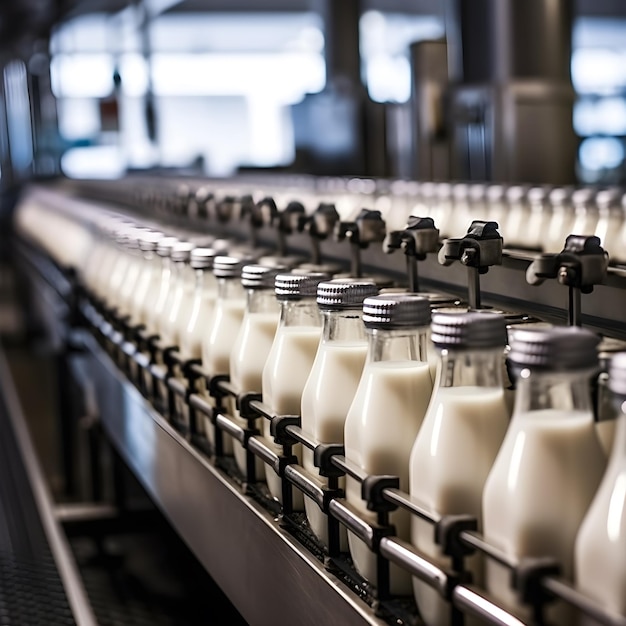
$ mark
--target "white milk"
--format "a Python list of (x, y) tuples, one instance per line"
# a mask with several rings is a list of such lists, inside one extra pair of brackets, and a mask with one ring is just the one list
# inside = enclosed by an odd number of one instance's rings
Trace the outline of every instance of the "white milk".
[[(262, 392), (262, 380), (263, 370), (274, 340), (280, 316), (280, 310), (272, 312), (245, 312), (243, 321), (232, 349), (230, 364), (230, 381), (239, 392)], [(241, 472), (245, 475), (246, 471), (246, 449), (237, 441), (233, 441), (233, 448), (236, 461)], [(233, 407), (232, 415), (235, 422), (243, 428), (247, 428), (248, 423), (246, 419), (241, 418), (237, 409)], [(264, 462), (255, 456), (256, 478), (264, 476)], [(262, 427), (259, 419), (256, 426)]]
[(626, 615), (626, 539), (626, 449), (624, 445), (626, 438), (626, 417), (621, 414), (617, 421), (615, 448), (612, 451), (610, 461), (599, 488), (582, 522), (576, 538), (574, 554), (574, 579), (581, 591), (589, 596), (608, 610), (622, 615)]
[[(335, 341), (321, 343), (317, 352), (310, 375), (303, 390), (301, 410), (302, 430), (320, 444), (343, 443), (345, 421), (362, 373), (367, 353), (367, 341)], [(305, 498), (305, 511), (312, 530), (324, 545), (328, 544), (327, 517), (310, 498)], [(313, 476), (317, 477), (320, 485), (327, 485), (327, 479), (319, 476), (319, 472), (313, 461), (313, 451), (303, 447), (302, 452), (303, 467)], [(347, 534), (344, 527), (340, 526), (342, 550), (347, 549)]]
[[(230, 369), (230, 360), (231, 350), (238, 334), (244, 315), (246, 303), (243, 296), (239, 299), (217, 299), (210, 323), (208, 325), (208, 341), (205, 334), (205, 339), (202, 344), (202, 366), (208, 375), (212, 376), (228, 374)], [(213, 425), (209, 419), (205, 416), (204, 425), (205, 434), (210, 443), (214, 446)], [(232, 438), (228, 436), (223, 436), (224, 454), (232, 454)], [(232, 403), (225, 402), (227, 412), (232, 412)], [(212, 397), (207, 394), (205, 399), (214, 405)]]
[[(367, 363), (345, 422), (345, 448), (346, 458), (360, 467), (369, 475), (394, 475), (400, 478), (400, 489), (409, 492), (409, 459), (412, 446), (423, 420), (432, 393), (432, 379), (428, 364), (418, 361), (380, 361)], [(376, 557), (362, 541), (348, 531), (349, 550), (356, 569), (364, 578), (376, 584)], [(366, 502), (361, 498), (361, 484), (352, 478), (346, 477), (346, 498), (359, 512), (362, 517), (371, 523), (376, 523), (377, 515), (367, 510)], [(412, 589), (410, 573), (391, 563), (391, 593), (409, 595)], [(410, 540), (410, 512), (400, 508), (390, 514), (390, 521), (395, 527), (397, 537), (406, 541)]]
[[(563, 577), (572, 578), (574, 540), (582, 519), (596, 490), (605, 466), (605, 456), (595, 433), (592, 416), (588, 412), (547, 409), (514, 416), (511, 425), (485, 485), (483, 497), (483, 533), (488, 542), (514, 557), (554, 557), (561, 564)], [(497, 601), (522, 619), (531, 618), (525, 608), (519, 605), (511, 588), (509, 572), (489, 558), (486, 567), (486, 587)], [(548, 621), (555, 624), (568, 625), (573, 623), (575, 613), (563, 603), (557, 603), (546, 610)]]
[[(302, 393), (312, 368), (321, 337), (322, 326), (289, 326), (278, 328), (273, 345), (264, 368), (262, 378), (262, 388), (263, 402), (270, 408), (274, 415), (299, 415), (301, 410)], [(265, 467), (265, 475), (268, 487), (274, 497), (282, 501), (281, 478), (269, 467)], [(278, 455), (282, 454), (282, 446), (274, 444), (270, 431), (270, 422), (263, 419), (263, 435)], [(292, 488), (292, 500), (294, 510), (302, 510), (304, 506), (304, 498), (300, 490)], [(301, 462), (301, 444), (292, 447), (292, 451)]]
[[(422, 426), (415, 440), (410, 456), (410, 494), (440, 514), (467, 514), (476, 517), (480, 527), (483, 486), (498, 452), (508, 425), (508, 412), (502, 388), (462, 386), (438, 388), (434, 393)], [(420, 613), (427, 624), (449, 624), (450, 607), (436, 591), (418, 579), (414, 579), (413, 586)], [(413, 545), (435, 563), (443, 567), (450, 567), (450, 559), (444, 556), (434, 540), (433, 525), (415, 516), (411, 516), (411, 538)], [(483, 578), (482, 563), (478, 556), (467, 559), (467, 565), (474, 577), (474, 583), (481, 586)]]
[(217, 291), (214, 289), (197, 288), (192, 302), (187, 325), (180, 337), (180, 350), (185, 359), (197, 359), (201, 358), (202, 352), (202, 344), (203, 338), (207, 331), (210, 320), (214, 309), (217, 296)]

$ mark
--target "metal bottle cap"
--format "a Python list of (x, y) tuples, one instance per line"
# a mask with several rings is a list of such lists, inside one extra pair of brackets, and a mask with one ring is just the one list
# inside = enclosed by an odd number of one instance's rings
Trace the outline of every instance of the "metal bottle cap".
[(331, 309), (348, 309), (353, 308), (362, 309), (364, 299), (377, 294), (379, 290), (376, 284), (370, 281), (352, 278), (338, 278), (332, 280), (319, 283), (317, 290), (317, 303), (320, 308)]
[(431, 313), (429, 299), (415, 294), (389, 293), (366, 298), (363, 303), (363, 320), (366, 327), (371, 328), (391, 329), (427, 326), (431, 323)]
[(555, 372), (582, 369), (597, 368), (599, 363), (597, 348), (601, 338), (596, 333), (583, 328), (572, 326), (555, 326), (550, 328), (519, 329), (511, 336), (511, 347), (508, 357), (511, 363), (517, 367), (546, 370)]
[(610, 361), (609, 372), (608, 385), (611, 392), (616, 395), (626, 397), (626, 352), (619, 352), (612, 357)]
[(171, 257), (173, 261), (178, 262), (188, 262), (190, 258), (191, 252), (195, 247), (194, 243), (186, 241), (180, 241), (174, 245), (171, 252)]
[(157, 231), (146, 231), (140, 235), (138, 243), (140, 249), (145, 252), (150, 252), (155, 251), (160, 240), (165, 237), (164, 233)]
[(196, 247), (191, 251), (190, 260), (190, 266), (195, 269), (205, 269), (213, 267), (213, 263), (214, 259), (217, 255), (217, 251), (210, 247)]
[(243, 286), (250, 289), (266, 289), (273, 288), (275, 284), (275, 279), (278, 274), (282, 272), (288, 271), (289, 267), (276, 265), (276, 266), (260, 264), (249, 264), (242, 267), (241, 280)]
[(275, 293), (278, 300), (297, 300), (305, 298), (316, 298), (317, 294), (317, 288), (320, 282), (331, 280), (330, 274), (321, 272), (297, 273), (278, 274), (275, 278)]
[(157, 245), (156, 252), (159, 256), (165, 257), (169, 257), (175, 244), (179, 242), (179, 238), (172, 236), (166, 236), (159, 240)]
[(214, 258), (213, 265), (213, 272), (216, 277), (225, 278), (237, 278), (241, 276), (241, 269), (251, 261), (249, 259), (237, 256), (219, 255)]
[(432, 341), (437, 348), (468, 349), (487, 349), (500, 347), (504, 348), (507, 343), (506, 319), (503, 315), (493, 312), (483, 312), (479, 313), (474, 311), (455, 313), (438, 311), (432, 315), (431, 332)]

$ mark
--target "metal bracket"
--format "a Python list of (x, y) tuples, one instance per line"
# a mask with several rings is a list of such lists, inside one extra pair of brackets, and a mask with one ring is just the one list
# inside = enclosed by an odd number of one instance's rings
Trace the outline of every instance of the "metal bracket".
[(438, 260), (441, 265), (448, 266), (457, 261), (468, 267), (468, 300), (471, 309), (481, 309), (480, 286), (480, 275), (487, 273), (489, 267), (502, 264), (503, 239), (498, 230), (498, 222), (475, 220), (470, 226), (466, 235), (462, 238), (449, 238), (444, 240), (438, 255)]
[(403, 251), (406, 256), (409, 292), (419, 292), (418, 261), (426, 260), (427, 254), (437, 252), (440, 246), (439, 241), (440, 231), (436, 227), (432, 217), (420, 217), (411, 215), (404, 230), (392, 231), (387, 234), (382, 245), (384, 253), (390, 254), (399, 249)]
[(372, 243), (384, 242), (386, 231), (386, 226), (385, 222), (382, 218), (381, 212), (377, 210), (362, 209), (356, 218), (354, 222), (339, 222), (335, 225), (334, 234), (337, 241), (341, 241), (348, 240), (351, 245), (351, 274), (356, 277), (362, 276), (361, 250), (365, 249)]
[(526, 280), (531, 285), (539, 285), (548, 279), (555, 279), (561, 284), (569, 287), (569, 325), (581, 326), (581, 294), (588, 294), (592, 292), (595, 285), (602, 283), (606, 277), (609, 260), (608, 253), (602, 248), (600, 239), (595, 236), (589, 236), (569, 235), (566, 239), (564, 250), (557, 254), (543, 254), (537, 257), (528, 267), (526, 273)]

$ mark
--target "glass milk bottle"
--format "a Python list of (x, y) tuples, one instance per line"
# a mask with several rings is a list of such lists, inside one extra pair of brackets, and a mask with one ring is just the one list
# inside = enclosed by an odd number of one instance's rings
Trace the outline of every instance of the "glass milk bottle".
[(597, 492), (581, 524), (576, 540), (574, 552), (574, 580), (579, 589), (610, 611), (626, 616), (626, 562), (623, 557), (626, 552), (626, 353), (622, 352), (613, 357), (610, 363), (608, 385), (618, 414), (615, 436), (607, 467)]
[(542, 249), (548, 253), (557, 253), (563, 250), (567, 236), (571, 234), (577, 234), (572, 231), (575, 219), (574, 210), (571, 201), (572, 189), (568, 187), (556, 187), (549, 192), (549, 219), (542, 243)]
[(118, 300), (118, 313), (124, 317), (129, 318), (131, 313), (132, 297), (137, 285), (141, 271), (143, 268), (143, 255), (139, 247), (139, 243), (141, 236), (150, 230), (133, 229), (129, 234), (124, 243), (124, 250), (128, 258), (124, 275), (120, 284), (117, 296)]
[[(244, 314), (246, 303), (246, 294), (241, 282), (241, 271), (243, 266), (249, 263), (249, 259), (228, 255), (216, 256), (213, 263), (213, 272), (217, 282), (217, 296), (212, 314), (203, 334), (201, 351), (202, 368), (207, 376), (211, 377), (221, 375), (229, 375), (231, 350), (239, 331)], [(214, 427), (209, 418), (204, 416), (204, 429), (205, 435), (210, 444), (215, 445)], [(232, 437), (226, 436), (223, 439), (225, 454), (233, 454)], [(205, 395), (208, 402), (214, 404), (213, 399), (205, 389), (200, 391), (201, 395)], [(232, 403), (226, 402), (226, 410), (230, 412)]]
[[(328, 274), (317, 272), (306, 273), (300, 271), (277, 275), (275, 281), (275, 293), (281, 308), (280, 319), (273, 344), (263, 370), (262, 381), (262, 391), (263, 401), (271, 410), (274, 415), (300, 415), (302, 395), (303, 390), (310, 373), (321, 337), (322, 324), (321, 315), (316, 302), (317, 287), (319, 283), (331, 279)], [(265, 476), (269, 490), (278, 501), (282, 503), (282, 490), (281, 479), (270, 467), (265, 466)], [(299, 489), (292, 488), (292, 505), (294, 510), (302, 510), (304, 506), (303, 496)], [(269, 420), (263, 420), (263, 433), (268, 442), (273, 442)], [(282, 446), (271, 443), (277, 455), (282, 455)], [(301, 445), (295, 445), (292, 452), (301, 458)]]
[(186, 325), (190, 310), (190, 301), (193, 296), (193, 292), (195, 281), (194, 273), (189, 264), (190, 255), (195, 246), (192, 242), (180, 241), (173, 246), (171, 253), (172, 269), (171, 286), (166, 304), (160, 320), (160, 334), (163, 345), (170, 346), (178, 346), (181, 332)]
[(168, 236), (161, 239), (157, 245), (155, 262), (159, 264), (158, 279), (158, 288), (150, 293), (149, 299), (153, 300), (153, 308), (143, 308), (146, 315), (145, 322), (148, 331), (154, 335), (159, 335), (159, 321), (167, 302), (170, 289), (172, 270), (172, 264), (170, 256), (174, 245), (179, 241), (176, 237)]
[(140, 272), (134, 289), (130, 299), (129, 311), (131, 320), (135, 325), (141, 325), (145, 324), (145, 314), (142, 306), (147, 302), (150, 293), (158, 285), (159, 269), (158, 261), (156, 261), (156, 248), (159, 241), (165, 236), (162, 232), (156, 231), (148, 231), (139, 237), (139, 247), (142, 257), (142, 262)]
[[(440, 354), (440, 362), (435, 387), (422, 425), (414, 441), (409, 461), (409, 494), (440, 515), (467, 514), (476, 517), (480, 529), (483, 486), (504, 437), (509, 421), (502, 377), (503, 354), (507, 341), (505, 317), (495, 312), (466, 312), (462, 313), (434, 313), (431, 325), (431, 340)], [(413, 579), (413, 589), (419, 612), (426, 624), (448, 624), (450, 620), (450, 607), (436, 591), (417, 579)], [(440, 547), (435, 543), (433, 525), (413, 515), (411, 521), (411, 543), (432, 561), (443, 567), (451, 567), (450, 559), (442, 554)], [(467, 564), (473, 575), (475, 584), (482, 584), (482, 564), (479, 555), (468, 558)]]
[(181, 357), (186, 360), (201, 358), (202, 346), (202, 339), (214, 307), (218, 292), (217, 280), (213, 272), (213, 262), (216, 255), (216, 250), (209, 247), (198, 247), (191, 251), (189, 266), (194, 274), (194, 286), (189, 315), (186, 326), (181, 332), (179, 346)]
[(128, 267), (131, 261), (131, 257), (127, 249), (127, 242), (136, 230), (136, 226), (124, 226), (115, 233), (116, 252), (114, 258), (114, 262), (111, 268), (110, 274), (106, 277), (104, 285), (104, 301), (108, 308), (117, 310), (120, 304), (119, 293)]
[[(509, 358), (510, 366), (516, 370), (516, 394), (514, 410), (506, 436), (486, 483), (483, 495), (483, 532), (485, 540), (516, 560), (526, 557), (552, 557), (560, 563), (564, 578), (572, 578), (574, 542), (581, 522), (596, 491), (605, 466), (606, 457), (596, 433), (592, 409), (590, 380), (598, 371), (597, 346), (600, 340), (596, 334), (578, 327), (518, 329), (512, 337)], [(510, 584), (510, 572), (490, 558), (486, 560), (486, 589), (496, 601), (523, 620), (531, 619), (529, 610), (519, 604)], [(559, 601), (547, 607), (548, 623), (566, 625), (574, 623), (572, 609)]]
[[(246, 307), (242, 323), (232, 348), (230, 363), (230, 381), (239, 393), (248, 392), (261, 393), (263, 370), (274, 340), (280, 317), (280, 307), (274, 291), (275, 278), (278, 273), (288, 271), (286, 267), (252, 264), (243, 267), (241, 277), (242, 286), (247, 290)], [(233, 441), (234, 455), (240, 471), (245, 475), (246, 471), (246, 449), (237, 441)], [(245, 429), (249, 422), (240, 416), (237, 407), (232, 407), (233, 420)], [(264, 464), (259, 457), (255, 457), (257, 479), (264, 476)], [(262, 426), (260, 418), (256, 420), (257, 429)]]
[[(365, 298), (363, 305), (363, 318), (368, 338), (368, 350), (366, 362), (355, 396), (347, 415), (344, 432), (345, 453), (347, 460), (358, 466), (369, 475), (392, 475), (400, 477), (400, 490), (409, 491), (409, 460), (412, 446), (423, 420), (431, 396), (433, 383), (428, 356), (428, 331), (431, 319), (430, 304), (426, 298), (413, 294), (389, 294)], [(377, 584), (376, 557), (360, 539), (348, 532), (349, 550), (357, 572), (373, 584)], [(366, 521), (377, 523), (377, 515), (368, 510), (365, 502), (361, 497), (361, 483), (350, 477), (346, 477), (346, 498)], [(411, 595), (411, 577), (407, 571), (391, 563), (390, 591), (395, 594)], [(405, 541), (410, 541), (410, 513), (400, 508), (390, 514), (390, 523), (395, 526), (396, 536)]]
[[(303, 391), (301, 409), (301, 427), (306, 434), (319, 444), (343, 444), (345, 421), (362, 373), (367, 353), (367, 340), (362, 319), (363, 299), (378, 294), (378, 288), (375, 283), (360, 279), (340, 278), (320, 283), (317, 292), (317, 302), (322, 314), (322, 337), (308, 378)], [(328, 545), (327, 516), (311, 499), (305, 498), (305, 512), (312, 530), (322, 544)], [(319, 475), (319, 470), (314, 466), (313, 451), (302, 447), (302, 466), (323, 486), (327, 485), (327, 479)], [(342, 525), (341, 530), (341, 549), (347, 550), (347, 535)]]
[(598, 210), (599, 217), (594, 234), (599, 237), (603, 248), (609, 253), (610, 262), (623, 262), (626, 258), (626, 251), (621, 244), (619, 237), (623, 222), (623, 210), (621, 204), (621, 193), (616, 189), (603, 189), (596, 194), (595, 199)]

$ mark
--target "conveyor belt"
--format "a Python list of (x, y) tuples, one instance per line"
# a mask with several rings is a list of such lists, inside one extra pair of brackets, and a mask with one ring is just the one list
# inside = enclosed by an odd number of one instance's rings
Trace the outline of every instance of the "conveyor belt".
[(88, 605), (69, 550), (53, 516), (52, 502), (36, 459), (14, 392), (4, 354), (0, 347), (0, 625), (38, 626), (63, 626), (67, 625), (90, 626), (96, 623)]

